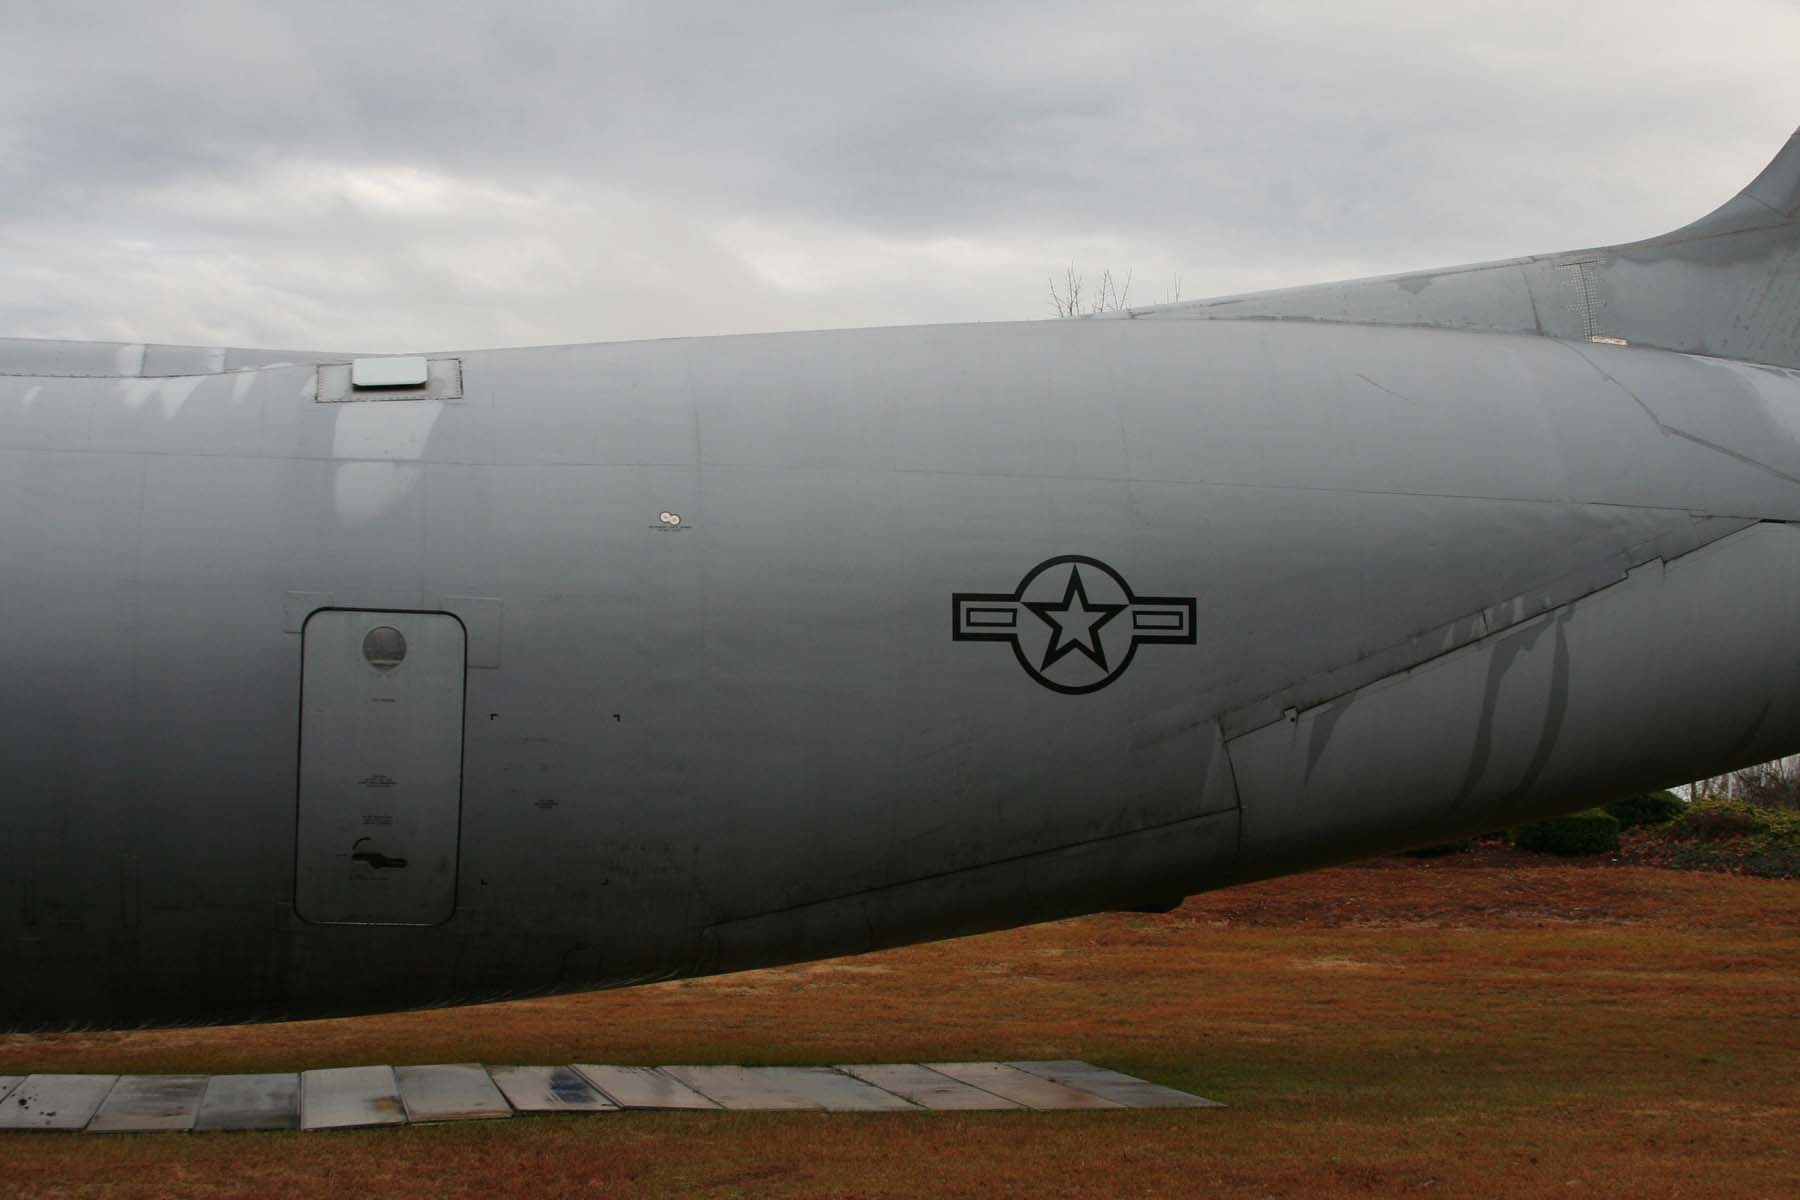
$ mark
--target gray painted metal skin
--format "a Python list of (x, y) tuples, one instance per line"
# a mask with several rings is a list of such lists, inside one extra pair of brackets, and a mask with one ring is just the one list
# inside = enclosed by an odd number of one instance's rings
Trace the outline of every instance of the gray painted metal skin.
[[(82, 343), (0, 342), (0, 846), (0, 1029), (330, 1015), (617, 985), (839, 954), (1172, 898), (1473, 831), (1800, 750), (1800, 525), (1800, 142), (1740, 196), (1687, 231), (1622, 248), (1144, 313), (1154, 318), (849, 331), (428, 355), (427, 384), (378, 400), (354, 387), (348, 356)], [(427, 925), (350, 902), (314, 921), (295, 907), (296, 833), (304, 626), (318, 610), (453, 615), (467, 633), (453, 901)], [(1044, 687), (1023, 649), (952, 636), (969, 595), (1027, 614), (1034, 567), (1103, 575), (1191, 629), (1188, 644), (1142, 644), (1097, 691)], [(406, 851), (335, 846), (325, 870), (346, 890)], [(372, 797), (405, 779), (358, 775)]]

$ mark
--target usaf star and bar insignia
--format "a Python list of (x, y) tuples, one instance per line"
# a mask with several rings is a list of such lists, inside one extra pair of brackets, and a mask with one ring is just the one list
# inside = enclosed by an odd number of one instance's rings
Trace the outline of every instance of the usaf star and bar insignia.
[(1197, 601), (1193, 597), (1137, 596), (1118, 572), (1097, 559), (1076, 554), (1051, 558), (1031, 569), (1011, 593), (953, 593), (953, 640), (1009, 642), (1020, 665), (1039, 684), (1066, 695), (1095, 692), (1121, 676), (1142, 644), (1196, 644)]

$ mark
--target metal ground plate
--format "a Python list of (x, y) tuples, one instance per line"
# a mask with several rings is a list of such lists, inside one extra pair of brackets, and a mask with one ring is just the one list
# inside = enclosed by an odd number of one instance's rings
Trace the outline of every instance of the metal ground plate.
[(1074, 1059), (1048, 1061), (759, 1067), (719, 1066), (484, 1066), (475, 1063), (337, 1068), (294, 1073), (166, 1076), (45, 1074), (0, 1076), (0, 1130), (129, 1133), (244, 1130), (348, 1130), (454, 1120), (507, 1119), (515, 1114), (590, 1113), (629, 1110), (888, 1112), (1219, 1107), (1216, 1102)]
[(185, 1131), (193, 1128), (209, 1080), (201, 1075), (156, 1076), (129, 1075), (120, 1077), (87, 1126), (87, 1132), (109, 1132), (128, 1133)]
[(219, 1131), (291, 1130), (299, 1127), (299, 1075), (295, 1073), (218, 1075), (211, 1078), (197, 1116), (195, 1130)]

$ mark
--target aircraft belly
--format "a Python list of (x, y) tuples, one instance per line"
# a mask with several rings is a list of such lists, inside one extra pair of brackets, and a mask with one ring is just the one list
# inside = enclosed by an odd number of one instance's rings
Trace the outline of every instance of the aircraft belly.
[(1800, 741), (1800, 705), (1788, 666), (1800, 652), (1800, 622), (1791, 600), (1800, 581), (1800, 527), (1762, 522), (1674, 560), (1648, 562), (1618, 582), (1449, 653), (1244, 733), (1228, 744), (1244, 810), (1242, 878), (1255, 878), (1505, 827), (1559, 810), (1707, 776), (1790, 752)]

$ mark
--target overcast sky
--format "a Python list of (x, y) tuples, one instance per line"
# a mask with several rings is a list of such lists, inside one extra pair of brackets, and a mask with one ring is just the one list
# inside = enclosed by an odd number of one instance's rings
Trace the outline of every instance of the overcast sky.
[(642, 3), (86, 3), (0, 0), (0, 335), (388, 351), (1049, 316), (1045, 277), (1067, 264), (1134, 272), (1133, 301), (1166, 299), (1177, 276), (1186, 298), (1611, 242), (1662, 232), (1708, 210), (1750, 180), (1800, 121), (1800, 3), (1768, 0), (1234, 3)]

